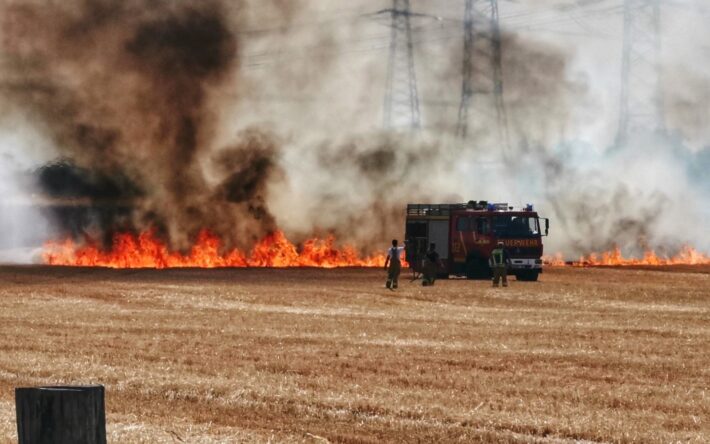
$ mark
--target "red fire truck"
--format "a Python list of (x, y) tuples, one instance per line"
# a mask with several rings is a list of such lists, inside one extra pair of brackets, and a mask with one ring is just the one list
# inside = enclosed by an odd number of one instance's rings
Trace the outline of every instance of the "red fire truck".
[[(547, 236), (549, 232), (549, 219), (538, 217), (531, 204), (517, 210), (505, 203), (490, 203), (486, 201), (471, 201), (463, 204), (408, 204), (407, 210), (405, 239), (407, 243), (406, 258), (411, 267), (416, 271), (421, 271), (423, 258), (430, 243), (435, 243), (443, 265), (438, 272), (442, 278), (451, 275), (464, 276), (471, 278), (486, 278), (492, 275), (488, 262), (492, 251), (499, 241), (503, 242), (510, 259), (509, 273), (515, 275), (518, 280), (529, 281), (536, 281), (542, 270), (542, 258), (543, 251), (542, 236)], [(541, 230), (541, 222), (544, 222), (544, 235)]]

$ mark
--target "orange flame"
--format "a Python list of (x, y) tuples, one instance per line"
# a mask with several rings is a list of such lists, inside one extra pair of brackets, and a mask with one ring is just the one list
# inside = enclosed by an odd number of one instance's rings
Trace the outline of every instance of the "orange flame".
[(543, 256), (542, 260), (543, 260), (544, 265), (553, 266), (565, 266), (566, 264), (563, 257), (562, 253), (558, 252), (553, 256)]
[(77, 245), (73, 240), (46, 243), (42, 256), (43, 262), (48, 265), (71, 266), (92, 266), (114, 268), (183, 268), (187, 267), (202, 268), (237, 267), (315, 267), (326, 268), (349, 267), (383, 267), (385, 260), (384, 254), (362, 258), (352, 246), (335, 247), (335, 239), (331, 236), (325, 239), (312, 239), (305, 242), (300, 250), (279, 231), (272, 233), (256, 244), (248, 256), (236, 249), (225, 253), (221, 253), (221, 242), (217, 236), (206, 230), (200, 232), (193, 247), (187, 254), (171, 251), (156, 235), (154, 230), (149, 230), (137, 235), (123, 233), (114, 235), (111, 251), (104, 251), (90, 241), (87, 245)]
[(675, 256), (659, 256), (652, 250), (646, 251), (642, 258), (625, 258), (621, 252), (620, 248), (616, 247), (613, 250), (601, 253), (591, 253), (585, 256), (580, 257), (578, 261), (567, 263), (564, 261), (561, 253), (557, 253), (554, 257), (545, 257), (544, 260), (546, 264), (553, 266), (559, 266), (570, 265), (579, 267), (590, 266), (657, 266), (680, 265), (710, 265), (710, 256), (702, 253), (689, 246), (685, 245)]

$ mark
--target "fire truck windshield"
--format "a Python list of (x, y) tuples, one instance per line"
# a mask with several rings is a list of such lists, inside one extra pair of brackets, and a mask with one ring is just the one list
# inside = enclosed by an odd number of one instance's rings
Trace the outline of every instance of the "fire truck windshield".
[(539, 222), (538, 218), (534, 217), (515, 216), (507, 215), (502, 215), (493, 217), (493, 230), (496, 236), (500, 238), (515, 238), (536, 237), (540, 235)]

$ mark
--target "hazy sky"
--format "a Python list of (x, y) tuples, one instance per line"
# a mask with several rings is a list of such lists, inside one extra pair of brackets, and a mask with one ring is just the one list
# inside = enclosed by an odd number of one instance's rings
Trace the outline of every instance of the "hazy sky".
[[(259, 79), (273, 74), (273, 70), (285, 72), (276, 83), (256, 85), (248, 92), (255, 101), (274, 102), (279, 109), (290, 102), (322, 119), (325, 126), (342, 113), (368, 113), (369, 120), (353, 119), (364, 128), (380, 125), (390, 35), (387, 17), (378, 17), (371, 14), (391, 6), (391, 2), (362, 0), (346, 3), (310, 0), (291, 23), (280, 29), (280, 19), (251, 24), (241, 35), (244, 50), (243, 71), (246, 79)], [(584, 103), (579, 103), (576, 131), (578, 137), (596, 145), (606, 145), (614, 139), (618, 117), (623, 27), (623, 0), (520, 0), (499, 2), (500, 23), (503, 29), (533, 43), (542, 42), (563, 53), (567, 61), (567, 75), (569, 79), (588, 88)], [(415, 61), (425, 126), (444, 119), (456, 122), (461, 85), (455, 73), (461, 64), (463, 0), (412, 0), (412, 10), (432, 17), (412, 18), (416, 51)], [(670, 88), (678, 90), (672, 82), (681, 74), (702, 78), (708, 78), (708, 49), (705, 29), (710, 9), (702, 0), (662, 1), (662, 50), (664, 66)], [(330, 74), (324, 83), (312, 70), (325, 60)], [(342, 110), (324, 109), (323, 103), (333, 104), (333, 96), (343, 95)], [(690, 136), (695, 144), (707, 144), (707, 133), (694, 131)], [(309, 77), (318, 77), (318, 82), (308, 83)]]

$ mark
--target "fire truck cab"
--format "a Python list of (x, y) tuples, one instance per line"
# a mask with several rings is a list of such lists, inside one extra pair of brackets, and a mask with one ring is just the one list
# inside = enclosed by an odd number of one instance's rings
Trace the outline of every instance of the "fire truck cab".
[[(470, 278), (489, 278), (492, 274), (488, 261), (498, 242), (503, 242), (510, 259), (509, 273), (515, 275), (518, 280), (535, 282), (542, 271), (542, 260), (543, 250), (542, 237), (549, 234), (549, 219), (538, 217), (531, 204), (517, 210), (505, 203), (490, 203), (486, 201), (472, 201), (462, 204), (408, 204), (407, 210), (405, 238), (406, 242), (406, 260), (415, 271), (422, 271), (422, 262), (430, 243), (435, 243), (443, 265), (439, 270), (440, 277), (446, 277), (450, 275), (463, 276)], [(540, 225), (544, 225), (544, 234)]]

